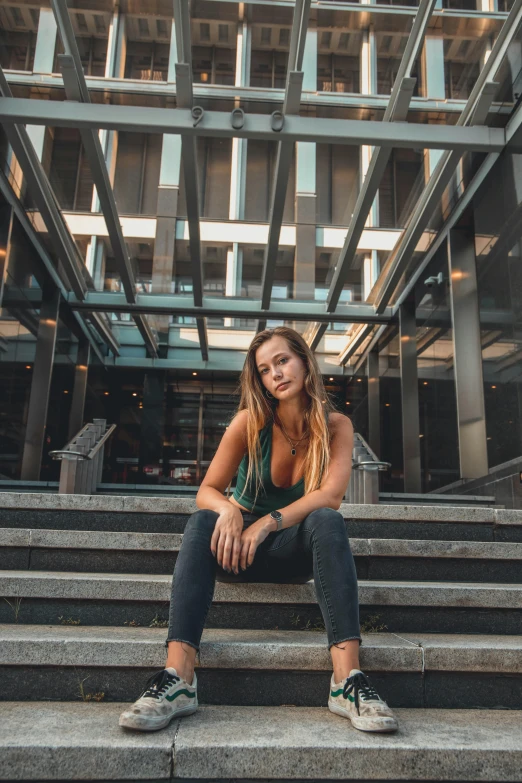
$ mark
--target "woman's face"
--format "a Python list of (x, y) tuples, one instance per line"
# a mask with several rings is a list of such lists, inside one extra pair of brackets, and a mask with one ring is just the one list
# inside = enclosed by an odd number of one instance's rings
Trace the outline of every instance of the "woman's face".
[(304, 382), (306, 374), (306, 367), (302, 359), (294, 352), (290, 348), (287, 342), (283, 337), (276, 335), (264, 343), (257, 349), (255, 358), (257, 368), (264, 386), (272, 396), (282, 401), (291, 399), (301, 394), (304, 388)]

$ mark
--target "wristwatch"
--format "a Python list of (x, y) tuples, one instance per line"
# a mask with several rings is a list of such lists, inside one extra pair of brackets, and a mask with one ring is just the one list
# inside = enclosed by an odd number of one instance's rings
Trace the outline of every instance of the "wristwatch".
[(276, 521), (277, 525), (277, 532), (281, 530), (282, 530), (283, 520), (283, 516), (280, 511), (275, 510), (270, 513), (270, 517)]

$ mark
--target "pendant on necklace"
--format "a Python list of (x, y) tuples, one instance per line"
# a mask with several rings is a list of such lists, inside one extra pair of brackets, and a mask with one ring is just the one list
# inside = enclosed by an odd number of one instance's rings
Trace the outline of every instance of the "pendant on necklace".
[(291, 451), (292, 456), (296, 456), (296, 449), (294, 448), (292, 448)]

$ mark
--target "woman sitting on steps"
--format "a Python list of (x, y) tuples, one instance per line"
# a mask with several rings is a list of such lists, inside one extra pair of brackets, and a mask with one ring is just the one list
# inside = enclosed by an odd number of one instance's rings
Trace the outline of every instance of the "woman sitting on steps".
[[(284, 326), (258, 333), (249, 347), (241, 377), (241, 399), (237, 415), (228, 427), (195, 499), (200, 510), (189, 518), (173, 574), (166, 667), (151, 678), (138, 701), (120, 715), (120, 727), (142, 730), (156, 730), (167, 726), (172, 718), (193, 713), (197, 708), (197, 680), (194, 667), (205, 621), (214, 595), (215, 580), (258, 583), (305, 583), (313, 577), (317, 599), (324, 619), (333, 666), (328, 703), (329, 710), (350, 720), (354, 727), (364, 731), (389, 732), (398, 729), (394, 715), (359, 668), (360, 627), (356, 571), (344, 520), (338, 510), (349, 482), (352, 461), (353, 431), (350, 420), (330, 407), (314, 355), (298, 333)], [(237, 485), (231, 498), (223, 494), (239, 467)]]

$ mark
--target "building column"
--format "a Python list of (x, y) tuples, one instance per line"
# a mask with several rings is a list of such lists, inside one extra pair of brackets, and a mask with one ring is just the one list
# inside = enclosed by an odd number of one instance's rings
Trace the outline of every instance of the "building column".
[[(244, 219), (248, 139), (232, 138), (230, 195), (229, 208), (229, 220), (236, 221)], [(248, 86), (250, 82), (251, 36), (251, 28), (247, 21), (244, 4), (239, 4), (239, 11), (240, 17), (237, 30), (235, 81), (235, 86)], [(241, 295), (243, 251), (238, 242), (227, 249), (225, 289), (225, 296), (237, 296)], [(233, 327), (236, 319), (224, 318), (224, 327)], [(240, 108), (240, 100), (235, 100), (235, 107)]]
[(32, 381), (30, 394), (21, 473), (21, 479), (28, 481), (39, 481), (40, 473), (49, 399), (51, 379), (53, 367), (57, 332), (60, 297), (60, 292), (49, 285), (43, 288)]
[(407, 301), (399, 307), (400, 363), (403, 448), (404, 492), (415, 493), (421, 493), (420, 431), (416, 342), (416, 324), (415, 301)]
[(380, 458), (380, 452), (381, 448), (380, 441), (380, 386), (379, 363), (379, 354), (377, 350), (373, 350), (368, 353), (367, 360), (368, 391), (369, 445), (376, 455)]
[(84, 414), (87, 384), (88, 370), (90, 358), (90, 343), (84, 338), (79, 341), (76, 361), (73, 391), (69, 421), (69, 428), (68, 437), (70, 441), (79, 431), (82, 427), (84, 422)]
[[(296, 240), (294, 263), (294, 297), (298, 299), (315, 300), (316, 240), (316, 204), (317, 198), (316, 175), (316, 142), (297, 142), (296, 147), (296, 187), (295, 206)], [(317, 58), (318, 44), (316, 23), (314, 19), (310, 24), (306, 34), (306, 40), (303, 58), (303, 90), (315, 92), (317, 88)]]
[[(363, 31), (360, 61), (360, 74), (361, 83), (360, 88), (362, 94), (377, 94), (378, 90), (377, 79), (377, 49), (375, 32), (372, 25), (368, 29)], [(363, 302), (367, 299), (379, 276), (380, 266), (378, 255), (376, 249), (365, 254), (361, 270), (362, 278)], [(360, 188), (367, 173), (372, 156), (374, 148), (367, 145), (362, 145), (360, 163)], [(366, 226), (376, 228), (379, 224), (379, 196), (378, 191), (366, 220)], [(362, 0), (363, 4), (369, 4), (367, 0)]]
[[(423, 51), (420, 62), (424, 94), (425, 98), (435, 98), (443, 100), (446, 96), (445, 85), (444, 54), (444, 40), (442, 35), (431, 35), (427, 34), (425, 38)], [(425, 159), (425, 181), (429, 179), (435, 168), (442, 154), (441, 150), (426, 150)], [(436, 8), (441, 7), (443, 4), (438, 2)]]
[(145, 466), (150, 465), (163, 468), (163, 448), (165, 425), (165, 393), (166, 375), (165, 371), (154, 371), (145, 373), (144, 380), (139, 461), (139, 473), (144, 476), (143, 470)]
[(454, 365), (454, 372), (457, 402), (460, 469), (460, 478), (469, 479), (482, 477), (488, 473), (487, 445), (483, 377), (480, 322), (479, 313), (474, 235), (471, 231), (463, 229), (452, 229), (448, 238), (448, 257), (451, 286), (451, 309), (453, 333)]
[[(126, 38), (125, 17), (117, 8), (112, 17), (109, 29), (107, 56), (105, 70), (105, 78), (123, 78), (125, 69), (126, 49)], [(96, 290), (103, 291), (104, 287), (106, 248), (104, 242), (96, 236), (92, 236), (86, 251), (86, 266), (93, 279)], [(112, 188), (114, 185), (118, 143), (118, 132), (103, 129), (99, 131), (100, 142), (106, 163), (110, 181)], [(93, 194), (91, 206), (91, 212), (100, 214), (101, 208), (96, 188), (93, 188)], [(105, 98), (105, 103), (110, 103), (111, 96), (107, 94)]]
[[(51, 8), (40, 8), (40, 13), (36, 41), (33, 70), (34, 74), (52, 74), (53, 68), (57, 39), (57, 25)], [(45, 125), (37, 126), (28, 124), (27, 131), (39, 159), (43, 163), (48, 146), (49, 136)], [(31, 91), (31, 98), (48, 99), (50, 90), (40, 88)]]

